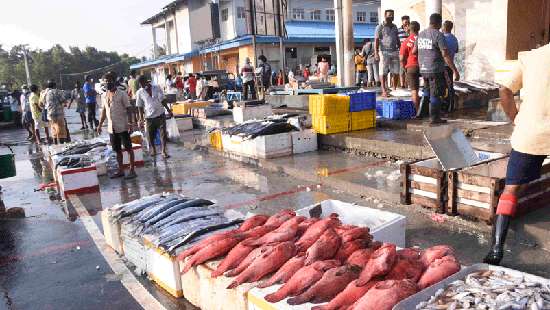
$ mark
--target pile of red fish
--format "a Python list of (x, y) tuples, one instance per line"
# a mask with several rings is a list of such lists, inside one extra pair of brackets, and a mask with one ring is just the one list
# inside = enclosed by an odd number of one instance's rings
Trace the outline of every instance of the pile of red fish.
[(390, 309), (401, 300), (459, 271), (460, 266), (451, 248), (447, 246), (436, 246), (423, 251), (410, 248), (397, 250), (395, 245), (373, 241), (368, 228), (342, 224), (336, 213), (323, 219), (299, 217), (292, 210), (284, 210), (272, 216), (257, 215), (248, 219), (237, 229), (213, 235), (203, 240), (180, 254), (177, 259), (183, 260), (188, 257), (182, 272), (187, 272), (193, 267), (209, 260), (225, 256), (210, 276), (215, 277), (222, 275), (236, 278), (227, 288), (234, 288), (243, 283), (256, 282), (271, 274), (259, 287), (267, 287), (276, 284), (283, 284), (276, 292), (265, 296), (266, 301), (275, 302), (288, 298), (287, 302), (292, 305), (307, 303), (329, 303), (314, 307), (315, 310), (344, 309), (381, 310)]

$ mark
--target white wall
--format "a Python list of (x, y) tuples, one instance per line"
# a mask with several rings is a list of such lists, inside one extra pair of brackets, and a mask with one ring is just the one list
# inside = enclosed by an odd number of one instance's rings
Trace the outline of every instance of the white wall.
[(189, 26), (191, 34), (191, 40), (193, 43), (193, 47), (197, 47), (196, 46), (195, 42), (204, 40), (211, 39), (213, 36), (211, 16), (211, 12), (210, 1), (204, 0), (196, 0), (188, 2), (189, 10)]
[[(311, 12), (317, 9), (321, 10), (321, 17), (320, 21), (327, 21), (326, 9), (334, 9), (334, 0), (288, 0), (288, 11), (287, 20), (292, 20), (293, 14), (293, 8), (304, 8), (304, 20), (311, 21)], [(367, 12), (367, 18), (366, 22), (369, 23), (370, 12), (374, 12), (378, 13), (379, 6), (374, 4), (367, 4), (363, 1), (353, 1), (353, 10), (354, 20), (356, 23), (356, 14), (360, 11)]]

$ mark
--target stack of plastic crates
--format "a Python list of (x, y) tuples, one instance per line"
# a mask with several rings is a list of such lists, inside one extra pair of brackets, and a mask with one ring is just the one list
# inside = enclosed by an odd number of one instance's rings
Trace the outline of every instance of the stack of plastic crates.
[(330, 134), (346, 132), (350, 130), (351, 123), (350, 102), (350, 97), (346, 96), (330, 94), (324, 95), (309, 95), (309, 111), (312, 116), (312, 124), (317, 133), (324, 134)]
[(414, 118), (416, 114), (416, 110), (412, 101), (410, 100), (382, 100), (381, 103), (381, 116), (386, 119), (399, 120), (410, 119)]
[(350, 100), (351, 126), (351, 131), (373, 128), (376, 126), (376, 92), (359, 92), (355, 93), (349, 94)]

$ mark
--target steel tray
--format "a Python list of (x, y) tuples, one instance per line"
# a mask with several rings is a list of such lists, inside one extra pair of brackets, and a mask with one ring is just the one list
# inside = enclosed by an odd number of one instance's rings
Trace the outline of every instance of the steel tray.
[(469, 267), (465, 267), (460, 271), (437, 283), (401, 301), (401, 302), (394, 306), (393, 310), (414, 310), (419, 303), (429, 300), (439, 289), (447, 287), (451, 283), (457, 280), (461, 280), (465, 279), (467, 275), (478, 271), (485, 270), (503, 271), (508, 274), (515, 277), (524, 277), (526, 280), (534, 282), (539, 282), (550, 286), (550, 280), (537, 276), (518, 271), (512, 269), (484, 264), (476, 264)]
[(479, 163), (480, 159), (476, 154), (469, 141), (460, 130), (448, 125), (446, 126), (442, 126), (430, 128), (424, 131), (424, 135), (426, 140), (440, 162), (444, 170), (458, 169), (470, 166)]

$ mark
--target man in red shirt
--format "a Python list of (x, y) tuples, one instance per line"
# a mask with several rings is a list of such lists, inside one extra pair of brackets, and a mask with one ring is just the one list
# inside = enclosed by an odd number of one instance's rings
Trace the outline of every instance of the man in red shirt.
[(417, 113), (418, 114), (419, 107), (420, 103), (420, 98), (418, 94), (419, 87), (420, 81), (420, 76), (418, 59), (417, 54), (412, 53), (415, 43), (420, 27), (419, 23), (415, 21), (410, 23), (409, 29), (410, 33), (408, 38), (404, 40), (400, 48), (400, 60), (402, 65), (406, 70), (406, 80), (408, 85), (411, 90), (412, 94), (412, 99), (414, 103)]
[(196, 97), (196, 91), (197, 81), (194, 75), (195, 74), (190, 73), (188, 78), (189, 90), (190, 97), (191, 99), (195, 99)]

